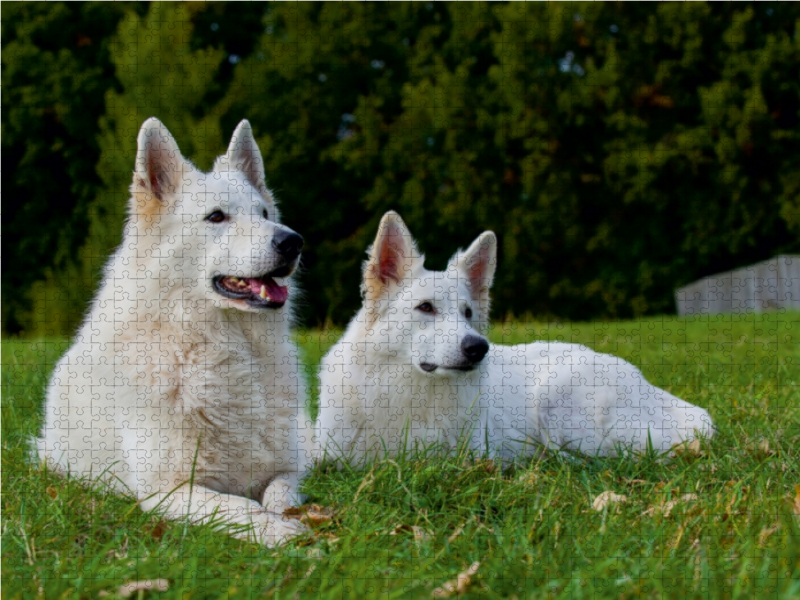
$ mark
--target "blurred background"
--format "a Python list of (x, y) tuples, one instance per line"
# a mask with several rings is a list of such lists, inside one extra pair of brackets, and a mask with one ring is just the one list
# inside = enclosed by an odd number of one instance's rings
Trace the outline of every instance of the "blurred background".
[(383, 212), (393, 208), (403, 216), (428, 258), (427, 267), (441, 269), (454, 251), (488, 228), (500, 236), (500, 261), (493, 292), (493, 317), (587, 320), (675, 313), (674, 289), (700, 277), (800, 249), (800, 4), (790, 3), (276, 3), (2, 3), (2, 322), (5, 335), (71, 335), (81, 320), (106, 258), (120, 241), (140, 124), (155, 115), (172, 131), (184, 155), (208, 170), (242, 117), (250, 120), (265, 158), (267, 181), (279, 199), (285, 222), (305, 237), (302, 324), (345, 323), (359, 306), (360, 266)]

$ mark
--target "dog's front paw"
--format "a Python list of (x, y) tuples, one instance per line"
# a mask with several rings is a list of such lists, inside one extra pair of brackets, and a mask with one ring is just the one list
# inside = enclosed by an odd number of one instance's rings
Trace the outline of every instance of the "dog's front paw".
[(266, 517), (264, 521), (258, 524), (254, 524), (254, 529), (258, 542), (270, 547), (280, 545), (294, 538), (303, 535), (309, 530), (301, 521), (295, 519), (291, 519), (275, 513), (263, 513)]
[(261, 504), (269, 512), (281, 514), (288, 508), (302, 504), (303, 495), (298, 492), (299, 478), (296, 474), (288, 474), (282, 476), (276, 477), (267, 487), (262, 495)]

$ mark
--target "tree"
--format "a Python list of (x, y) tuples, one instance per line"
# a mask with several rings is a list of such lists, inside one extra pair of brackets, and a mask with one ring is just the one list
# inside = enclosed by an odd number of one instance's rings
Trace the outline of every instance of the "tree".
[(222, 49), (191, 49), (193, 27), (188, 8), (185, 4), (153, 3), (145, 16), (128, 11), (110, 45), (110, 56), (121, 88), (106, 91), (104, 115), (99, 118), (98, 146), (101, 152), (95, 169), (102, 183), (88, 209), (89, 221), (88, 234), (79, 252), (79, 262), (59, 270), (48, 270), (46, 279), (33, 285), (31, 294), (35, 314), (48, 314), (47, 321), (32, 322), (28, 331), (40, 331), (49, 334), (72, 330), (83, 314), (86, 304), (97, 284), (98, 275), (110, 252), (119, 244), (127, 211), (130, 185), (135, 158), (137, 132), (145, 119), (156, 114), (177, 137), (183, 154), (202, 168), (210, 168), (213, 158), (225, 150), (218, 117), (212, 110), (206, 113), (199, 109), (225, 55)]
[[(279, 3), (265, 18), (263, 35), (250, 57), (238, 65), (227, 98), (228, 106), (223, 122), (229, 127), (244, 114), (251, 120), (265, 158), (268, 183), (276, 191), (286, 222), (307, 237), (302, 284), (306, 290), (303, 320), (308, 324), (347, 320), (357, 306), (361, 263), (385, 205), (373, 200), (375, 180), (382, 165), (378, 159), (390, 131), (388, 124), (401, 114), (403, 88), (416, 64), (418, 39), (432, 54), (447, 37), (449, 13), (445, 6), (436, 4)], [(353, 145), (342, 144), (350, 138), (360, 141)]]
[(77, 251), (84, 241), (88, 230), (87, 207), (102, 184), (94, 169), (100, 152), (96, 139), (105, 91), (117, 84), (107, 45), (125, 11), (141, 9), (140, 5), (128, 3), (52, 2), (48, 3), (6, 2), (2, 9), (2, 152), (4, 232), (2, 238), (3, 270), (2, 303), (3, 327), (6, 332), (16, 333), (42, 317), (31, 310), (28, 292), (33, 282), (42, 278), (47, 270), (58, 272), (74, 265)]
[[(34, 313), (69, 315), (54, 331), (67, 331), (80, 313), (101, 263), (119, 239), (138, 125), (152, 113), (165, 121), (188, 154), (202, 165), (223, 148), (223, 137), (244, 117), (251, 121), (265, 157), (268, 182), (280, 200), (285, 222), (307, 238), (301, 278), (307, 294), (301, 320), (308, 325), (349, 319), (358, 305), (360, 266), (383, 212), (398, 209), (435, 269), (487, 228), (500, 236), (500, 261), (494, 287), (494, 318), (510, 314), (569, 319), (618, 318), (674, 311), (673, 290), (693, 279), (800, 248), (800, 149), (796, 130), (800, 113), (800, 8), (793, 4), (445, 3), (293, 3), (236, 5), (191, 3), (183, 5), (153, 5), (145, 17), (131, 14), (121, 24), (110, 60), (119, 82), (97, 114), (97, 175), (73, 213), (61, 209), (60, 219), (77, 224), (71, 245), (87, 239), (75, 264), (52, 262), (48, 282), (33, 285)], [(66, 246), (53, 220), (40, 232), (25, 226), (47, 207), (44, 191), (16, 222), (16, 242), (44, 265)], [(3, 91), (19, 99), (49, 97), (13, 67)], [(32, 182), (44, 163), (20, 160), (25, 119), (12, 130), (10, 156), (25, 168), (18, 172)], [(36, 264), (29, 274), (5, 264), (3, 280), (21, 283), (8, 297), (19, 298), (44, 269)], [(56, 181), (63, 181), (63, 150), (39, 150), (38, 156), (61, 156)], [(41, 52), (40, 40), (30, 37), (26, 52)], [(32, 149), (51, 133), (35, 130)], [(49, 180), (36, 189), (57, 193)]]

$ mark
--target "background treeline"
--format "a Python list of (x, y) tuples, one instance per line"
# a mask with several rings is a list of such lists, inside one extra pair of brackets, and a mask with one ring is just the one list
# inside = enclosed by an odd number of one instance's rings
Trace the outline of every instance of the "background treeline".
[(267, 180), (280, 198), (285, 221), (306, 237), (303, 320), (307, 325), (346, 321), (357, 307), (360, 265), (381, 216), (389, 208), (401, 212), (434, 269), (486, 228), (498, 233), (502, 253), (494, 290), (494, 314), (584, 319), (674, 312), (673, 288), (705, 275), (800, 248), (800, 4), (482, 3), (2, 3), (2, 169), (3, 175), (2, 308), (5, 333), (70, 334), (80, 319), (107, 254), (119, 243), (139, 126), (151, 114), (171, 129), (184, 153), (205, 170), (223, 149), (238, 120), (250, 119), (266, 159)]

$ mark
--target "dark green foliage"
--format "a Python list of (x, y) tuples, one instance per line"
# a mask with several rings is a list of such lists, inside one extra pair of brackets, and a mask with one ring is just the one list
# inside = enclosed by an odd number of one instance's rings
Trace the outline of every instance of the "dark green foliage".
[[(500, 236), (500, 265), (494, 287), (494, 316), (530, 313), (572, 319), (630, 316), (674, 311), (673, 289), (699, 277), (800, 249), (800, 8), (794, 4), (499, 3), (283, 3), (270, 6), (211, 4), (186, 8), (191, 51), (222, 49), (224, 60), (206, 67), (203, 90), (173, 86), (171, 103), (187, 114), (159, 114), (179, 140), (195, 140), (197, 133), (188, 123), (208, 123), (206, 145), (193, 149), (200, 157), (222, 147), (239, 119), (250, 118), (266, 159), (268, 181), (279, 197), (286, 222), (307, 238), (303, 287), (306, 289), (305, 323), (345, 322), (358, 306), (359, 266), (381, 216), (389, 208), (400, 212), (430, 259), (430, 267), (440, 268), (455, 250), (490, 228)], [(89, 101), (59, 97), (52, 67), (36, 64), (27, 97), (17, 81), (22, 76), (4, 68), (4, 94), (17, 94), (22, 105), (33, 92), (74, 112), (84, 105), (107, 107), (81, 113), (93, 152), (78, 152), (74, 141), (40, 142), (41, 132), (7, 109), (3, 112), (4, 169), (25, 147), (21, 137), (27, 130), (46, 151), (31, 155), (26, 170), (8, 170), (12, 194), (6, 196), (15, 225), (14, 247), (26, 256), (3, 264), (5, 324), (37, 330), (36, 317), (22, 312), (26, 292), (47, 266), (76, 255), (87, 234), (86, 208), (93, 198), (125, 195), (116, 177), (83, 176), (90, 161), (98, 165), (99, 118), (109, 108), (106, 91), (116, 86), (119, 100), (130, 107), (140, 105), (121, 83), (114, 84), (106, 50), (104, 78), (88, 78), (96, 88)], [(19, 198), (50, 198), (58, 185), (61, 210), (53, 221), (75, 223), (71, 228), (29, 227), (43, 199), (28, 209)], [(36, 10), (52, 19), (67, 7), (14, 9), (20, 24), (36, 23)], [(104, 49), (121, 12), (115, 5), (91, 5), (114, 22), (105, 29)], [(65, 295), (71, 285), (82, 289), (81, 298), (89, 297), (85, 277), (66, 277), (57, 287)], [(3, 22), (4, 61), (21, 54)], [(138, 78), (158, 81), (160, 63), (141, 64)], [(45, 182), (30, 178), (45, 169), (49, 157), (57, 161), (52, 176)], [(107, 120), (106, 135), (136, 136)], [(55, 306), (44, 291), (35, 293), (39, 306)], [(113, 161), (133, 167), (127, 151)], [(26, 42), (31, 52), (44, 52), (36, 41)]]
[(3, 326), (6, 332), (16, 333), (30, 318), (27, 294), (33, 282), (44, 277), (48, 268), (61, 269), (73, 258), (88, 233), (87, 206), (102, 187), (95, 169), (99, 155), (97, 138), (99, 114), (103, 113), (104, 93), (115, 85), (114, 71), (109, 58), (109, 41), (126, 9), (125, 3), (48, 3), (4, 2), (2, 8), (2, 105), (3, 234), (2, 238)]

